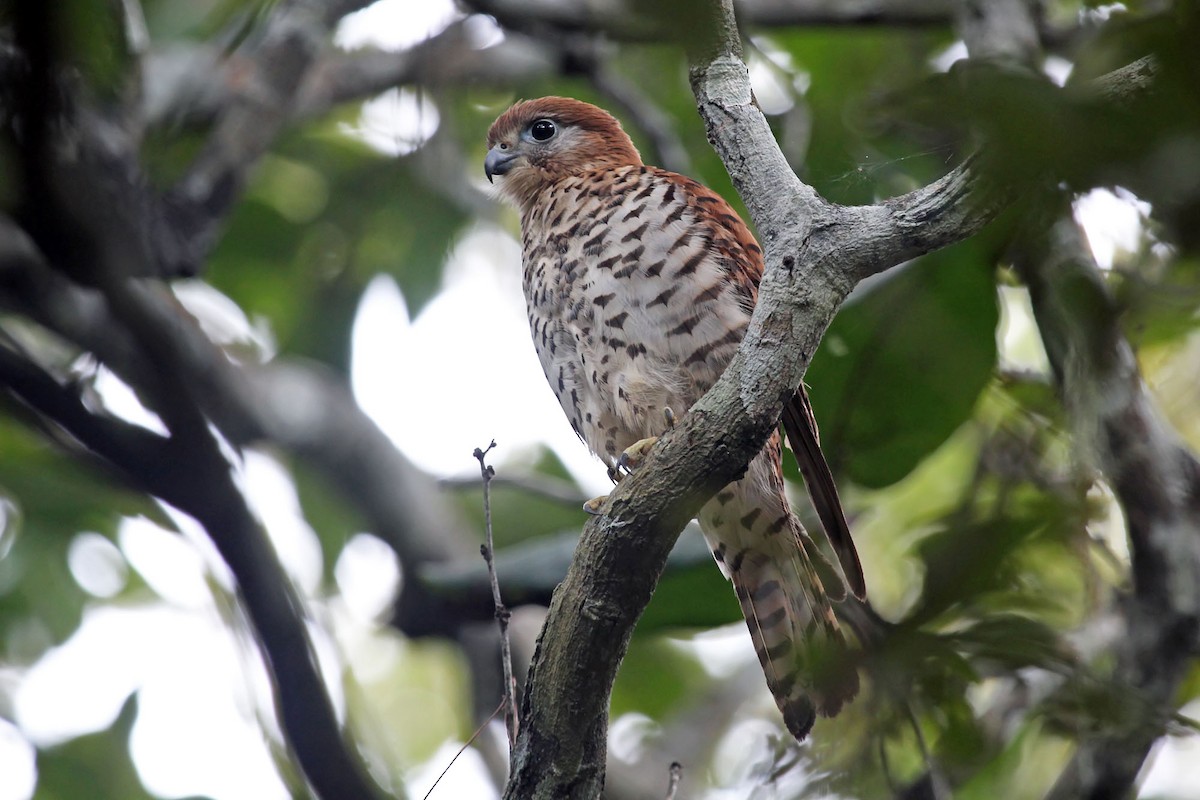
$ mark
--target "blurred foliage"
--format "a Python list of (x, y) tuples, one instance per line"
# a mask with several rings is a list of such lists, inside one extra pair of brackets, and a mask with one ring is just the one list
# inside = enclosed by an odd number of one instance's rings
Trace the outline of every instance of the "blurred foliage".
[(126, 798), (133, 800), (155, 797), (144, 789), (130, 759), (127, 743), (137, 711), (136, 696), (131, 696), (110, 729), (101, 733), (82, 736), (62, 745), (43, 750), (39, 757), (39, 781), (36, 797), (40, 800), (69, 800), (82, 797)]
[(995, 282), (985, 260), (986, 252), (978, 238), (884, 274), (882, 281), (851, 299), (835, 319), (806, 376), (821, 426), (822, 442), (829, 452), (831, 466), (865, 487), (884, 487), (900, 480), (969, 418), (979, 393), (989, 381), (995, 362), (995, 332), (998, 316)]
[[(1109, 681), (1103, 651), (1079, 645), (1081, 631), (1102, 623), (1128, 577), (1120, 512), (1068, 446), (1069, 428), (1042, 366), (1009, 362), (1002, 337), (1037, 338), (1024, 310), (1004, 301), (1004, 231), (994, 228), (969, 241), (904, 265), (856, 291), (834, 322), (807, 375), (826, 450), (842, 484), (875, 602), (878, 641), (863, 658), (864, 694), (836, 720), (818, 723), (813, 743), (800, 749), (753, 739), (755, 785), (780, 780), (781, 796), (889, 797), (929, 777), (930, 763), (961, 798), (1038, 797), (1053, 783), (1076, 738), (1106, 726), (1136, 724), (1149, 712)], [(1069, 87), (990, 70), (933, 65), (955, 41), (950, 26), (753, 30), (749, 56), (780, 87), (785, 100), (769, 119), (797, 172), (833, 202), (865, 203), (913, 189), (937, 177), (984, 139), (1013, 171), (1061, 173), (1076, 191), (1121, 184), (1151, 205), (1134, 248), (1119, 252), (1107, 278), (1157, 397), (1184, 438), (1200, 447), (1200, 398), (1194, 381), (1200, 361), (1200, 134), (1193, 10), (1155, 14), (1158, 3), (1129, 3), (1107, 23), (1087, 26), (1056, 54), (1076, 66)], [(351, 325), (367, 282), (380, 273), (395, 279), (414, 317), (442, 290), (447, 253), (484, 217), (516, 234), (516, 218), (477, 195), (486, 126), (513, 98), (570, 94), (614, 109), (649, 160), (656, 142), (582, 69), (501, 89), (479, 86), (428, 89), (441, 121), (434, 139), (401, 156), (386, 155), (353, 135), (362, 105), (354, 102), (289, 128), (257, 170), (202, 277), (269, 332), (282, 357), (305, 357), (348, 373)], [(20, 408), (5, 406), (0, 429), (0, 668), (17, 676), (75, 633), (87, 606), (145, 601), (148, 587), (136, 576), (114, 597), (89, 596), (68, 567), (67, 550), (77, 533), (90, 530), (115, 540), (121, 518), (142, 515), (172, 528), (162, 509), (79, 457), (75, 445), (38, 429)], [(393, 631), (367, 635), (350, 625), (332, 637), (361, 663), (345, 671), (346, 703), (377, 768), (398, 786), (446, 740), (465, 740), (481, 720), (470, 718), (468, 663), (455, 643), (407, 640)], [(662, 736), (721, 681), (688, 641), (697, 631), (740, 620), (736, 600), (705, 552), (673, 561), (640, 625), (614, 692), (612, 714), (645, 714)], [(499, 558), (512, 597), (547, 593), (583, 519), (576, 505), (498, 486), (492, 504)], [(695, 175), (737, 203), (735, 193), (696, 116), (682, 55), (674, 45), (607, 43), (603, 62), (615, 79), (666, 114)], [(38, 798), (144, 797), (126, 749), (136, 693), (110, 728), (38, 752)], [(167, 55), (198, 46), (226, 53), (257, 32), (271, 2), (148, 0), (143, 4), (154, 48)], [(96, 5), (74, 0), (59, 9), (73, 61), (98, 96), (111, 99), (124, 90), (129, 65), (119, 24)], [(317, 474), (281, 455), (319, 540), (324, 577), (311, 600), (337, 608), (335, 565), (366, 519)], [(1163, 59), (1164, 91), (1132, 116), (1114, 114), (1077, 89), (1088, 79), (1153, 50)], [(147, 132), (143, 157), (154, 181), (164, 187), (181, 175), (209, 130), (204, 116), (173, 120)], [(465, 595), (480, 588), (481, 567), (474, 561), (401, 577)], [(545, 450), (504, 469), (566, 482), (572, 477), (557, 457)], [(483, 523), (477, 492), (460, 492), (452, 500), (477, 539)], [(778, 726), (769, 702), (741, 706), (735, 722), (760, 716)], [(693, 797), (721, 771), (687, 765)], [(1099, 3), (1052, 3), (1054, 18), (1072, 19)], [(0, 716), (14, 717), (15, 684), (0, 681)], [(1200, 698), (1200, 672), (1194, 673), (1177, 701)], [(44, 331), (32, 331), (46, 349), (66, 347)], [(805, 775), (802, 789), (784, 781), (788, 773)]]

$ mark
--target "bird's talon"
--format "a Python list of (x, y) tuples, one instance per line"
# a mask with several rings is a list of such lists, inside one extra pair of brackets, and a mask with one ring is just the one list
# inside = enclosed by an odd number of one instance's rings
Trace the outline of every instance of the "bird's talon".
[(634, 443), (623, 451), (617, 461), (615, 469), (619, 470), (623, 469), (627, 472), (631, 472), (642, 464), (650, 450), (657, 441), (659, 437), (648, 437)]
[(602, 506), (608, 495), (603, 495), (591, 499), (584, 503), (582, 508), (587, 513), (591, 515), (600, 515)]
[(673, 410), (668, 406), (663, 406), (663, 415), (668, 430), (674, 427), (676, 420)]

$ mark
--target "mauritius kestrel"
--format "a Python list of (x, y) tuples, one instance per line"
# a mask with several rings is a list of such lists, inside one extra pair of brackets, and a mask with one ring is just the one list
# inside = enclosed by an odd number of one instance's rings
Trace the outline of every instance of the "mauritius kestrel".
[[(762, 251), (745, 223), (722, 197), (687, 177), (646, 165), (616, 119), (595, 106), (568, 98), (547, 97), (515, 104), (495, 121), (487, 135), (486, 175), (519, 211), (523, 244), (523, 285), (533, 342), (547, 378), (575, 431), (613, 472), (627, 449), (662, 432), (665, 408), (683, 413), (718, 380), (742, 339), (755, 304), (764, 264)], [(817, 714), (833, 716), (858, 690), (857, 673), (842, 659), (824, 657), (843, 652), (844, 640), (830, 603), (846, 595), (841, 581), (787, 505), (781, 463), (781, 438), (776, 431), (742, 477), (722, 490), (701, 509), (698, 522), (722, 571), (732, 581), (770, 689), (791, 733), (799, 739), (808, 734)], [(783, 414), (784, 428), (848, 585), (860, 598), (865, 592), (862, 572), (830, 471), (819, 447), (811, 408), (802, 385)]]

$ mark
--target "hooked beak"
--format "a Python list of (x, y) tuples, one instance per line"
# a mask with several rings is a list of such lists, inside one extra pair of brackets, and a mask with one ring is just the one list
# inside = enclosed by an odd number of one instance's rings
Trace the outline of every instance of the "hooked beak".
[(485, 160), (485, 174), (491, 184), (495, 175), (503, 176), (511, 169), (512, 163), (518, 158), (518, 154), (509, 149), (501, 149), (501, 145), (497, 145), (489, 150)]

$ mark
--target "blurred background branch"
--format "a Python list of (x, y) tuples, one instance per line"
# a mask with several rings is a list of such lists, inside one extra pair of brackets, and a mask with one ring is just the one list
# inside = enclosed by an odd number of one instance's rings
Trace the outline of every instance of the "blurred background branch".
[[(1117, 323), (1117, 310), (1068, 203), (1056, 186), (1033, 199), (1032, 209), (1014, 237), (1014, 268), (1030, 290), (1033, 311), (1083, 464), (1096, 468), (1113, 489), (1127, 517), (1133, 570), (1132, 595), (1113, 604), (1126, 635), (1113, 638), (1114, 681), (1136, 691), (1141, 712), (1105, 735), (1085, 737), (1048, 796), (1055, 799), (1128, 795), (1153, 744), (1169, 724), (1174, 712), (1173, 700), (1200, 644), (1200, 609), (1192, 589), (1200, 578), (1200, 462), (1172, 431), (1150, 400), (1131, 346)], [(975, 0), (962, 10), (960, 27), (971, 58), (1033, 71), (1041, 57), (1032, 5), (1021, 0)], [(1153, 92), (1145, 77), (1157, 68), (1146, 57), (1116, 72), (1107, 85), (1126, 83)], [(1104, 89), (1100, 91), (1107, 100), (1136, 105), (1136, 89)]]
[(1086, 462), (1095, 465), (1112, 487), (1127, 517), (1132, 561), (1132, 592), (1113, 604), (1123, 633), (1112, 640), (1113, 681), (1134, 690), (1134, 712), (1124, 725), (1083, 740), (1049, 796), (1055, 798), (1115, 796), (1131, 789), (1155, 741), (1170, 725), (1175, 714), (1174, 699), (1195, 658), (1200, 637), (1200, 607), (1194, 590), (1200, 580), (1200, 462), (1170, 429), (1148, 396), (1131, 348), (1117, 325), (1114, 306), (1075, 222), (1059, 206), (1049, 222), (1034, 218), (1030, 233), (1021, 243), (1015, 267), (1029, 285), (1034, 309), (1058, 385)]

